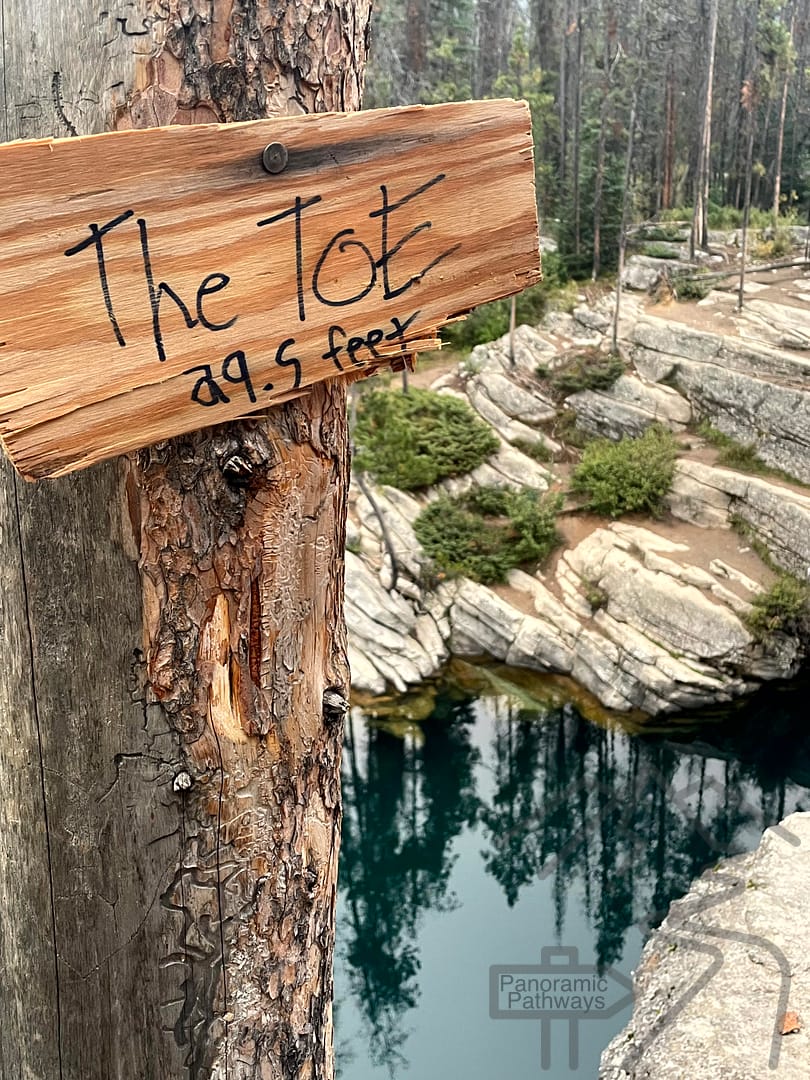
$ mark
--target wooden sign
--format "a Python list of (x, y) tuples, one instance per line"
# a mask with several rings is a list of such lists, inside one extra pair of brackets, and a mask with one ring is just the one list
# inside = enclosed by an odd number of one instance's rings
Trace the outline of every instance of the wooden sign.
[(480, 102), (113, 133), (70, 139), (10, 143), (0, 149), (0, 437), (17, 468), (27, 478), (57, 476), (159, 440), (264, 409), (323, 379), (350, 375), (437, 344), (438, 327), (476, 305), (520, 290), (540, 279), (530, 116), (526, 103), (497, 100)]

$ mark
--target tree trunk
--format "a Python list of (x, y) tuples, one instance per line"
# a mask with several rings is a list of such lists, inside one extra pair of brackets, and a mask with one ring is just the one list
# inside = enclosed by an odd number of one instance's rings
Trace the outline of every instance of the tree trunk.
[(560, 41), (558, 106), (559, 114), (559, 175), (561, 191), (566, 183), (568, 168), (568, 89), (570, 61), (569, 56), (569, 21), (570, 17), (569, 0), (565, 0), (563, 11), (563, 23)]
[(406, 0), (405, 15), (405, 69), (409, 78), (414, 79), (421, 89), (421, 82), (427, 66), (428, 50), (429, 0)]
[[(790, 76), (790, 67), (787, 58), (781, 97), (777, 134), (777, 145), (774, 166), (774, 187), (773, 218), (774, 229), (778, 228), (781, 199), (782, 165), (783, 161), (784, 139)], [(792, 46), (795, 24), (795, 10), (791, 16), (790, 29), (790, 41)]]
[(719, 0), (711, 0), (709, 17), (707, 69), (700, 145), (695, 186), (694, 209), (689, 248), (690, 259), (694, 259), (696, 247), (707, 248), (707, 206), (709, 195), (711, 166), (711, 137), (714, 71), (715, 63)]
[(492, 96), (495, 81), (500, 74), (507, 70), (512, 41), (514, 18), (514, 0), (476, 0), (476, 17), (478, 45), (475, 62), (474, 96), (478, 98)]
[(581, 150), (583, 62), (583, 11), (582, 0), (576, 0), (576, 32), (577, 36), (576, 57), (576, 70), (574, 78), (574, 97), (573, 142), (572, 153), (574, 247), (575, 256), (579, 256), (581, 252), (581, 179), (580, 172)]
[[(303, 399), (253, 419), (187, 436), (69, 478), (27, 486), (0, 463), (0, 791), (0, 1076), (52, 1080), (168, 1080), (213, 1077), (231, 1080), (332, 1077), (331, 1002), (335, 893), (340, 814), (339, 763), (343, 702), (348, 693), (342, 602), (343, 548), (348, 467), (344, 386), (324, 384)], [(160, 124), (249, 119), (277, 113), (359, 108), (371, 0), (267, 0), (261, 7), (243, 0), (136, 1), (120, 15), (84, 0), (66, 6), (6, 4), (2, 29), (5, 66), (0, 99), (6, 140)]]
[[(759, 144), (760, 153), (756, 155), (759, 162), (768, 161), (768, 147), (772, 109), (772, 103), (769, 99), (765, 104), (763, 129)], [(753, 186), (753, 193), (751, 199), (752, 205), (761, 206), (762, 196), (762, 182), (765, 171), (759, 167)]]
[(663, 165), (663, 173), (661, 189), (660, 209), (667, 210), (673, 206), (673, 189), (675, 154), (675, 119), (676, 113), (675, 94), (674, 63), (671, 57), (667, 64), (666, 82), (665, 87)]
[(743, 111), (748, 124), (742, 232), (741, 237), (740, 272), (738, 287), (738, 311), (743, 311), (745, 292), (745, 280), (750, 212), (752, 200), (752, 179), (756, 120), (757, 98), (753, 78), (744, 84), (742, 93)]
[[(619, 235), (619, 246), (616, 285), (616, 296), (612, 326), (611, 349), (614, 354), (619, 354), (618, 335), (623, 287), (622, 281), (625, 264), (627, 241), (627, 232), (631, 203), (631, 185), (639, 96), (638, 80), (633, 87), (629, 120), (622, 203), (622, 212)], [(643, 48), (642, 60), (646, 59), (646, 47)]]
[(784, 143), (784, 136), (789, 84), (789, 73), (786, 72), (782, 89), (777, 132), (777, 144), (774, 165), (774, 188), (773, 217), (774, 229), (778, 228), (781, 199), (782, 166)]
[(611, 89), (612, 67), (615, 59), (612, 55), (612, 47), (617, 31), (615, 12), (609, 5), (603, 14), (605, 19), (603, 52), (602, 93), (600, 105), (599, 126), (596, 161), (594, 177), (593, 216), (593, 251), (592, 280), (596, 281), (601, 271), (601, 240), (606, 144), (606, 132)]
[[(558, 53), (556, 45), (557, 33), (555, 28), (556, 6), (555, 0), (538, 0), (530, 8), (533, 47), (531, 51), (533, 60), (545, 72), (552, 72)], [(565, 25), (561, 31), (563, 42), (565, 34)], [(563, 23), (565, 20), (565, 13), (563, 12)]]

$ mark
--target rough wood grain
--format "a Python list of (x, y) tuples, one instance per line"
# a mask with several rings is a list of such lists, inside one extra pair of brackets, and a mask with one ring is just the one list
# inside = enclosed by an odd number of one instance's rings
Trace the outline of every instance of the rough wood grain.
[[(40, 1080), (329, 1078), (331, 1074), (331, 970), (339, 822), (340, 696), (348, 692), (342, 613), (342, 549), (348, 465), (343, 387), (323, 383), (307, 399), (274, 409), (270, 415), (161, 443), (131, 459), (32, 487), (0, 469), (0, 721), (0, 891), (0, 1076)], [(129, 3), (102, 11), (88, 2), (3, 0), (7, 138), (56, 136), (159, 123), (256, 119), (272, 111), (352, 110), (358, 105), (370, 4), (328, 0)]]
[[(84, 138), (11, 143), (0, 147), (0, 434), (19, 471), (30, 477), (55, 475), (275, 403), (316, 382), (431, 344), (440, 326), (469, 308), (525, 288), (540, 277), (531, 126), (526, 103), (498, 100), (380, 110), (359, 116), (331, 115), (100, 134)], [(270, 177), (261, 166), (262, 149), (271, 142), (282, 145), (290, 156), (282, 173)]]

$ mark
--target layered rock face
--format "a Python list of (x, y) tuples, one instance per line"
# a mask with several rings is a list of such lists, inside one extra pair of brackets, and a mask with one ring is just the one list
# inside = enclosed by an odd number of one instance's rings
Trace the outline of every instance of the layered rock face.
[(602, 1056), (599, 1080), (743, 1080), (774, 1075), (785, 1080), (805, 1080), (810, 1074), (810, 1039), (807, 1028), (807, 1003), (810, 998), (810, 967), (806, 939), (810, 897), (806, 886), (810, 873), (810, 813), (796, 813), (767, 831), (753, 853), (724, 861), (704, 873), (683, 898), (673, 903), (663, 924), (649, 937), (634, 979), (634, 1012), (630, 1024), (612, 1041)]
[[(741, 443), (754, 445), (759, 456), (772, 467), (784, 470), (804, 482), (810, 482), (810, 360), (786, 351), (748, 343), (742, 339), (721, 337), (648, 316), (637, 323), (631, 335), (631, 357), (638, 373), (654, 385), (666, 379), (690, 405), (695, 419), (707, 419), (718, 429)], [(808, 320), (810, 313), (800, 312)]]
[[(747, 530), (767, 547), (775, 565), (805, 579), (810, 567), (810, 496), (796, 486), (682, 458), (668, 501), (673, 520), (686, 524), (590, 522), (543, 574), (513, 571), (506, 587), (490, 588), (465, 579), (437, 582), (411, 527), (423, 504), (442, 490), (456, 493), (474, 484), (525, 485), (543, 491), (560, 483), (553, 465), (540, 464), (523, 451), (538, 443), (559, 454), (554, 422), (559, 410), (535, 370), (553, 370), (574, 352), (606, 350), (612, 298), (600, 305), (549, 316), (539, 328), (518, 327), (511, 360), (506, 338), (475, 349), (468, 361), (433, 385), (438, 390), (464, 397), (501, 438), (501, 450), (469, 476), (446, 482), (417, 499), (390, 488), (373, 489), (373, 506), (359, 490), (353, 490), (347, 570), (347, 612), (354, 685), (374, 693), (407, 688), (437, 670), (449, 656), (489, 657), (515, 665), (570, 675), (609, 708), (657, 714), (726, 700), (753, 689), (761, 680), (793, 676), (803, 655), (800, 642), (779, 632), (756, 642), (744, 624), (753, 596), (775, 577), (730, 526)], [(742, 442), (754, 442), (765, 460), (810, 481), (810, 399), (804, 389), (810, 362), (792, 353), (700, 331), (645, 314), (637, 301), (628, 301), (620, 331), (631, 366), (608, 390), (575, 392), (564, 402), (587, 433), (614, 438), (638, 435), (655, 422), (680, 433), (700, 417)]]
[[(380, 694), (388, 684), (401, 691), (435, 671), (449, 655), (490, 658), (536, 670), (570, 675), (609, 708), (656, 714), (728, 700), (753, 688), (759, 680), (794, 675), (801, 655), (795, 639), (777, 633), (765, 644), (754, 641), (741, 619), (761, 585), (750, 577), (750, 560), (741, 559), (745, 570), (720, 559), (695, 558), (686, 542), (674, 542), (650, 528), (616, 522), (596, 529), (577, 545), (563, 553), (550, 573), (533, 576), (516, 569), (510, 573), (507, 587), (491, 588), (466, 579), (445, 582), (430, 590), (422, 587), (426, 565), (403, 508), (415, 513), (419, 505), (389, 488), (374, 496), (393, 542), (398, 568), (397, 591), (389, 593), (390, 569), (380, 561), (376, 571), (358, 556), (347, 552), (347, 614), (354, 684)], [(360, 494), (354, 505), (364, 525), (362, 548), (379, 553), (382, 534), (378, 519)]]

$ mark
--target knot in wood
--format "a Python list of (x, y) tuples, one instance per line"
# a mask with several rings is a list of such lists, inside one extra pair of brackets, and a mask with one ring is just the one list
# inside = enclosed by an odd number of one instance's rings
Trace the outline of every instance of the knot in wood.
[(236, 487), (245, 487), (249, 485), (253, 477), (254, 467), (251, 461), (245, 456), (237, 452), (228, 455), (221, 467), (223, 475), (228, 483)]
[(349, 703), (339, 688), (331, 687), (324, 692), (323, 699), (323, 712), (324, 720), (327, 725), (335, 725), (339, 723), (344, 719), (349, 707)]
[(175, 793), (185, 792), (191, 789), (193, 783), (193, 779), (188, 771), (181, 771), (174, 776), (172, 784), (172, 788)]

